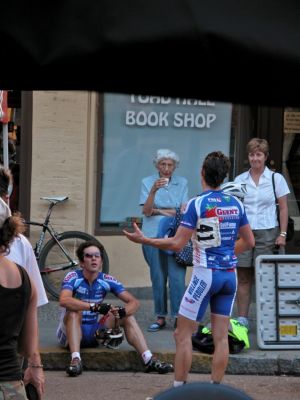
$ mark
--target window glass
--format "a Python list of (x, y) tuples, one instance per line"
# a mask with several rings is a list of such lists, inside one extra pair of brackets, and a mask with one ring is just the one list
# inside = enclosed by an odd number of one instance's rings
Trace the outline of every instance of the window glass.
[(133, 219), (139, 221), (142, 215), (139, 200), (142, 178), (158, 172), (152, 162), (157, 149), (162, 148), (167, 148), (176, 152), (180, 158), (180, 164), (174, 173), (188, 178), (189, 188), (189, 198), (201, 193), (200, 178), (200, 168), (204, 158), (210, 151), (221, 150), (229, 157), (232, 104), (220, 103), (190, 99), (136, 95), (104, 94), (103, 99), (103, 142), (101, 147), (103, 151), (103, 158), (99, 193), (100, 199), (99, 220), (100, 226), (130, 226)]

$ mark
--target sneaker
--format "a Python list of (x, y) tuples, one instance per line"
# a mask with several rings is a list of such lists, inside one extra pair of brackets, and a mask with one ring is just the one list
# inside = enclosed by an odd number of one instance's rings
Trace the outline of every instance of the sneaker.
[(248, 318), (244, 317), (238, 317), (237, 320), (240, 324), (241, 325), (247, 328), (249, 332), (249, 322)]
[(72, 377), (75, 377), (81, 374), (82, 372), (82, 364), (80, 359), (76, 357), (72, 359), (70, 364), (66, 369), (67, 374)]
[(146, 373), (157, 372), (160, 374), (164, 374), (175, 371), (174, 370), (173, 365), (169, 363), (163, 362), (162, 362), (154, 357), (152, 357), (150, 361), (147, 363), (145, 367), (145, 371)]

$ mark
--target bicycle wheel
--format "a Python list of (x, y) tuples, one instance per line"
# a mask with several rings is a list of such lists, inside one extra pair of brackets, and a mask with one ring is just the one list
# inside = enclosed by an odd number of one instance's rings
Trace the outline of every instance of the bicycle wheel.
[[(77, 269), (79, 265), (79, 262), (76, 255), (76, 248), (83, 242), (92, 240), (101, 243), (94, 237), (84, 232), (76, 231), (69, 231), (59, 234), (58, 240), (68, 254), (72, 261), (69, 260), (57, 243), (53, 238), (46, 243), (41, 252), (39, 262), (39, 266), (44, 285), (49, 294), (50, 294), (56, 299), (58, 299), (60, 294), (61, 284), (66, 274), (72, 270)], [(103, 272), (108, 273), (109, 271), (109, 262), (107, 254), (104, 248), (103, 255)]]

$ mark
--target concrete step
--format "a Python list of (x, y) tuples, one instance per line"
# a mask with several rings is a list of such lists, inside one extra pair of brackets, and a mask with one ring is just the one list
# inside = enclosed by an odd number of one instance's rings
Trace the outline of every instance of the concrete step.
[[(300, 375), (300, 350), (262, 350), (257, 347), (256, 332), (255, 303), (252, 302), (250, 312), (250, 328), (249, 337), (251, 348), (234, 355), (230, 355), (227, 373), (232, 374), (275, 375)], [(68, 351), (59, 347), (55, 334), (59, 319), (60, 309), (57, 302), (52, 301), (39, 309), (40, 349), (45, 370), (64, 370), (69, 363), (70, 355)], [(82, 349), (81, 353), (85, 369), (103, 371), (143, 371), (143, 365), (139, 356), (131, 346), (124, 340), (119, 349), (114, 350), (103, 348)], [(168, 319), (166, 328), (158, 332), (147, 332), (147, 327), (154, 321), (153, 310), (153, 303), (151, 299), (141, 299), (141, 306), (136, 314), (136, 318), (142, 330), (151, 351), (162, 360), (174, 363), (175, 349), (175, 344), (173, 336), (173, 319)], [(194, 351), (191, 372), (204, 373), (210, 373), (212, 356)], [(209, 323), (209, 311), (204, 318), (204, 324)], [(232, 316), (237, 316), (235, 309)]]

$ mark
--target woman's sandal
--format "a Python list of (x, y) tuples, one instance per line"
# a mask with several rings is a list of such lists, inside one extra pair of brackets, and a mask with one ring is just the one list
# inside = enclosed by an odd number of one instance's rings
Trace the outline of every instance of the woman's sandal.
[(161, 323), (156, 322), (150, 325), (147, 330), (149, 332), (154, 332), (158, 331), (162, 329), (166, 326), (166, 322), (164, 319), (164, 321), (161, 325)]

